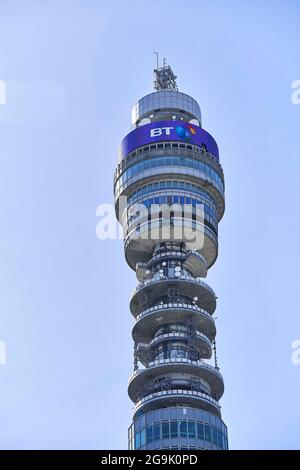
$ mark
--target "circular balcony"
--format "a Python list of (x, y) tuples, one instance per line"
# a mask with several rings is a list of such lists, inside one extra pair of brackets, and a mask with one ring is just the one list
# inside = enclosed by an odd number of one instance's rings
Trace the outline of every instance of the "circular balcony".
[(136, 274), (137, 278), (140, 283), (144, 282), (149, 276), (149, 270), (151, 266), (159, 262), (163, 262), (167, 260), (178, 260), (182, 262), (182, 266), (188, 270), (195, 277), (206, 277), (207, 273), (207, 266), (206, 261), (203, 256), (199, 253), (195, 251), (185, 252), (187, 251), (182, 251), (166, 250), (166, 251), (152, 256), (149, 262), (138, 262), (136, 266)]
[(194, 305), (190, 305), (185, 303), (179, 303), (175, 302), (171, 303), (157, 305), (146, 309), (136, 316), (136, 322), (131, 333), (135, 342), (149, 343), (158, 327), (168, 323), (186, 323), (186, 316), (191, 316), (195, 321), (195, 325), (196, 329), (204, 334), (211, 341), (215, 338), (216, 330), (214, 319), (208, 312)]
[(179, 374), (184, 373), (193, 375), (203, 379), (210, 385), (212, 396), (215, 400), (219, 400), (223, 394), (224, 390), (224, 385), (222, 376), (218, 369), (202, 361), (192, 361), (186, 358), (178, 358), (176, 359), (164, 359), (151, 362), (147, 369), (137, 369), (132, 375), (129, 380), (128, 393), (131, 400), (136, 403), (139, 399), (139, 390), (149, 381), (153, 381), (158, 376), (174, 372)]
[[(196, 330), (194, 333), (194, 344), (196, 348), (199, 352), (203, 358), (210, 358), (212, 353), (212, 347), (209, 338), (200, 332)], [(164, 342), (169, 341), (173, 341), (182, 340), (186, 342), (188, 341), (190, 333), (184, 332), (173, 331), (173, 332), (159, 334), (150, 341), (149, 346), (152, 347)]]
[(221, 417), (221, 408), (219, 403), (210, 396), (204, 393), (192, 390), (176, 389), (171, 390), (161, 391), (150, 394), (144, 397), (136, 403), (133, 409), (133, 419), (135, 419), (140, 412), (147, 412), (158, 408), (162, 408), (166, 406), (175, 406), (183, 403), (187, 406), (193, 406), (213, 413), (220, 417)]
[(130, 304), (130, 309), (132, 314), (137, 317), (143, 300), (148, 304), (154, 304), (155, 300), (165, 295), (170, 287), (178, 290), (179, 294), (192, 298), (198, 297), (197, 305), (212, 315), (216, 308), (216, 296), (214, 292), (206, 283), (199, 279), (183, 275), (178, 278), (171, 279), (163, 275), (159, 275), (158, 278), (153, 278), (146, 281), (135, 289), (131, 295)]
[(205, 258), (201, 254), (196, 251), (182, 251), (166, 250), (166, 251), (153, 255), (148, 263), (138, 263), (136, 269), (138, 277), (138, 269), (146, 269), (150, 267), (154, 264), (160, 262), (170, 259), (176, 259), (182, 261), (184, 267), (188, 269), (194, 277), (206, 277), (207, 273), (207, 264)]
[[(149, 343), (139, 342), (137, 343), (142, 345), (141, 351), (138, 350), (138, 357), (141, 363), (147, 366), (150, 360), (148, 360), (150, 348), (157, 346), (162, 343), (172, 341), (182, 341), (187, 344), (189, 337), (189, 333), (181, 331), (171, 331), (173, 332), (159, 334), (152, 339)], [(193, 344), (199, 353), (200, 357), (207, 359), (211, 358), (212, 352), (212, 347), (211, 343), (208, 338), (203, 334), (196, 330), (193, 335)]]
[(201, 254), (196, 251), (193, 251), (189, 252), (185, 261), (182, 265), (187, 268), (191, 272), (193, 276), (198, 277), (206, 277), (207, 273), (207, 264), (205, 259)]
[(183, 242), (187, 250), (199, 252), (204, 258), (208, 268), (213, 265), (217, 257), (218, 251), (218, 242), (217, 237), (210, 228), (200, 223), (187, 218), (174, 218), (171, 224), (169, 219), (158, 219), (142, 223), (127, 234), (125, 238), (125, 254), (126, 260), (130, 267), (135, 270), (136, 266), (138, 262), (146, 262), (150, 260), (153, 254), (154, 247), (159, 243), (171, 241), (180, 243)]

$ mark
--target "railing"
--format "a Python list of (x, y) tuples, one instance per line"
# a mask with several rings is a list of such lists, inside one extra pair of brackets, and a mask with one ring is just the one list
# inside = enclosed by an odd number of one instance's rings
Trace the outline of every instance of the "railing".
[(189, 396), (198, 398), (203, 399), (210, 402), (211, 403), (219, 410), (221, 409), (219, 402), (214, 399), (210, 396), (204, 393), (195, 391), (179, 389), (163, 391), (153, 393), (148, 395), (141, 399), (135, 404), (134, 409), (134, 413), (143, 405), (147, 402), (161, 397), (168, 396), (173, 395), (171, 396), (178, 395)]
[(186, 258), (191, 254), (195, 255), (200, 259), (206, 264), (206, 260), (205, 259), (201, 254), (194, 250), (174, 251), (176, 250), (167, 250), (167, 251), (153, 255), (148, 264), (149, 266), (156, 262), (158, 260), (167, 258), (172, 257)]
[[(190, 333), (191, 332), (186, 331), (182, 331), (178, 332), (179, 331), (172, 331), (174, 332), (162, 333), (154, 337), (152, 341), (148, 345), (151, 346), (162, 339), (175, 338), (187, 338)], [(197, 330), (193, 332), (196, 336), (200, 337), (211, 347), (211, 343), (208, 337), (202, 333)]]
[(169, 257), (174, 256), (182, 258), (186, 258), (188, 253), (188, 251), (177, 251), (169, 250), (162, 253), (158, 253), (158, 254), (152, 256), (152, 257), (149, 261), (149, 265), (150, 265), (160, 259)]
[(217, 375), (223, 380), (222, 374), (219, 372), (219, 368), (213, 366), (203, 361), (204, 360), (192, 361), (191, 359), (185, 358), (174, 358), (170, 359), (161, 359), (150, 362), (149, 363), (148, 367), (144, 369), (138, 369), (132, 373), (129, 379), (129, 382), (136, 376), (146, 371), (147, 370), (154, 368), (161, 365), (172, 364), (186, 364), (200, 367), (200, 368), (208, 370), (213, 373)]
[(211, 287), (199, 278), (195, 278), (191, 276), (184, 275), (180, 275), (180, 277), (176, 277), (172, 278), (164, 275), (159, 274), (156, 276), (146, 280), (137, 286), (132, 292), (130, 300), (134, 297), (135, 294), (145, 287), (150, 284), (158, 283), (162, 281), (167, 281), (178, 282), (183, 280), (203, 287), (207, 290), (215, 297), (216, 297), (215, 293)]
[(200, 313), (210, 320), (210, 321), (214, 322), (214, 321), (211, 315), (203, 309), (195, 305), (192, 305), (184, 303), (177, 302), (173, 302), (172, 303), (162, 304), (160, 305), (156, 305), (145, 310), (138, 314), (136, 318), (137, 321), (147, 315), (160, 310), (174, 309), (178, 308), (182, 309), (182, 308)]

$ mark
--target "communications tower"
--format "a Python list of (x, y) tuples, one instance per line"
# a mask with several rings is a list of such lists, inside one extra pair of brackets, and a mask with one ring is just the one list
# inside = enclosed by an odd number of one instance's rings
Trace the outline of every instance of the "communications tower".
[(132, 112), (132, 131), (122, 140), (114, 182), (116, 214), (124, 230), (125, 257), (128, 264), (136, 273), (138, 284), (130, 297), (130, 310), (135, 322), (132, 333), (134, 344), (134, 370), (129, 382), (128, 393), (134, 404), (133, 422), (129, 429), (129, 449), (228, 449), (227, 428), (222, 420), (219, 401), (224, 391), (223, 379), (217, 363), (215, 338), (216, 330), (214, 315), (216, 307), (216, 295), (210, 286), (203, 281), (218, 255), (218, 223), (224, 214), (224, 175), (219, 160), (218, 147), (213, 137), (203, 129), (200, 107), (193, 97), (178, 91), (175, 73), (165, 62), (154, 70), (154, 92), (143, 97), (134, 106)]

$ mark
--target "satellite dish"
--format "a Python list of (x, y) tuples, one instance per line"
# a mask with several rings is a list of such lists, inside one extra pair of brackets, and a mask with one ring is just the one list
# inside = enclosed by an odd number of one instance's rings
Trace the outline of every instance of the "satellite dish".
[(151, 123), (151, 120), (148, 118), (143, 118), (138, 125), (138, 127), (140, 127), (147, 124)]
[(193, 119), (190, 120), (189, 123), (195, 125), (199, 127), (200, 125), (198, 119), (193, 118)]

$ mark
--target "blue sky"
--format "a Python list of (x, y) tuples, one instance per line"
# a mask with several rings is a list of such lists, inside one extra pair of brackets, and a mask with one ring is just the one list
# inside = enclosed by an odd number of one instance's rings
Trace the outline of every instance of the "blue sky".
[(222, 401), (223, 417), (228, 426), (230, 447), (236, 449), (299, 448), (299, 403), (300, 367), (291, 362), (291, 341), (300, 338), (298, 295), (299, 289), (299, 139), (300, 107), (291, 102), (291, 82), (300, 78), (299, 61), (300, 50), (299, 35), (300, 6), (298, 1), (236, 1), (104, 1), (92, 0), (64, 1), (0, 0), (0, 80), (6, 80), (7, 102), (0, 109), (0, 336), (7, 346), (7, 365), (0, 365), (0, 449), (57, 448), (61, 449), (126, 448), (132, 405), (127, 395), (127, 381), (133, 367), (132, 321), (128, 308), (129, 294), (136, 284), (135, 274), (126, 266), (121, 240), (100, 241), (96, 237), (96, 209), (99, 204), (113, 202), (112, 183), (119, 142), (129, 130), (132, 104), (142, 96), (152, 91), (153, 45), (164, 55), (177, 73), (179, 89), (197, 99), (202, 109), (203, 125), (217, 140), (226, 180), (226, 213), (220, 225), (220, 254), (207, 279), (218, 295), (217, 338), (219, 362), (225, 381), (225, 393)]

